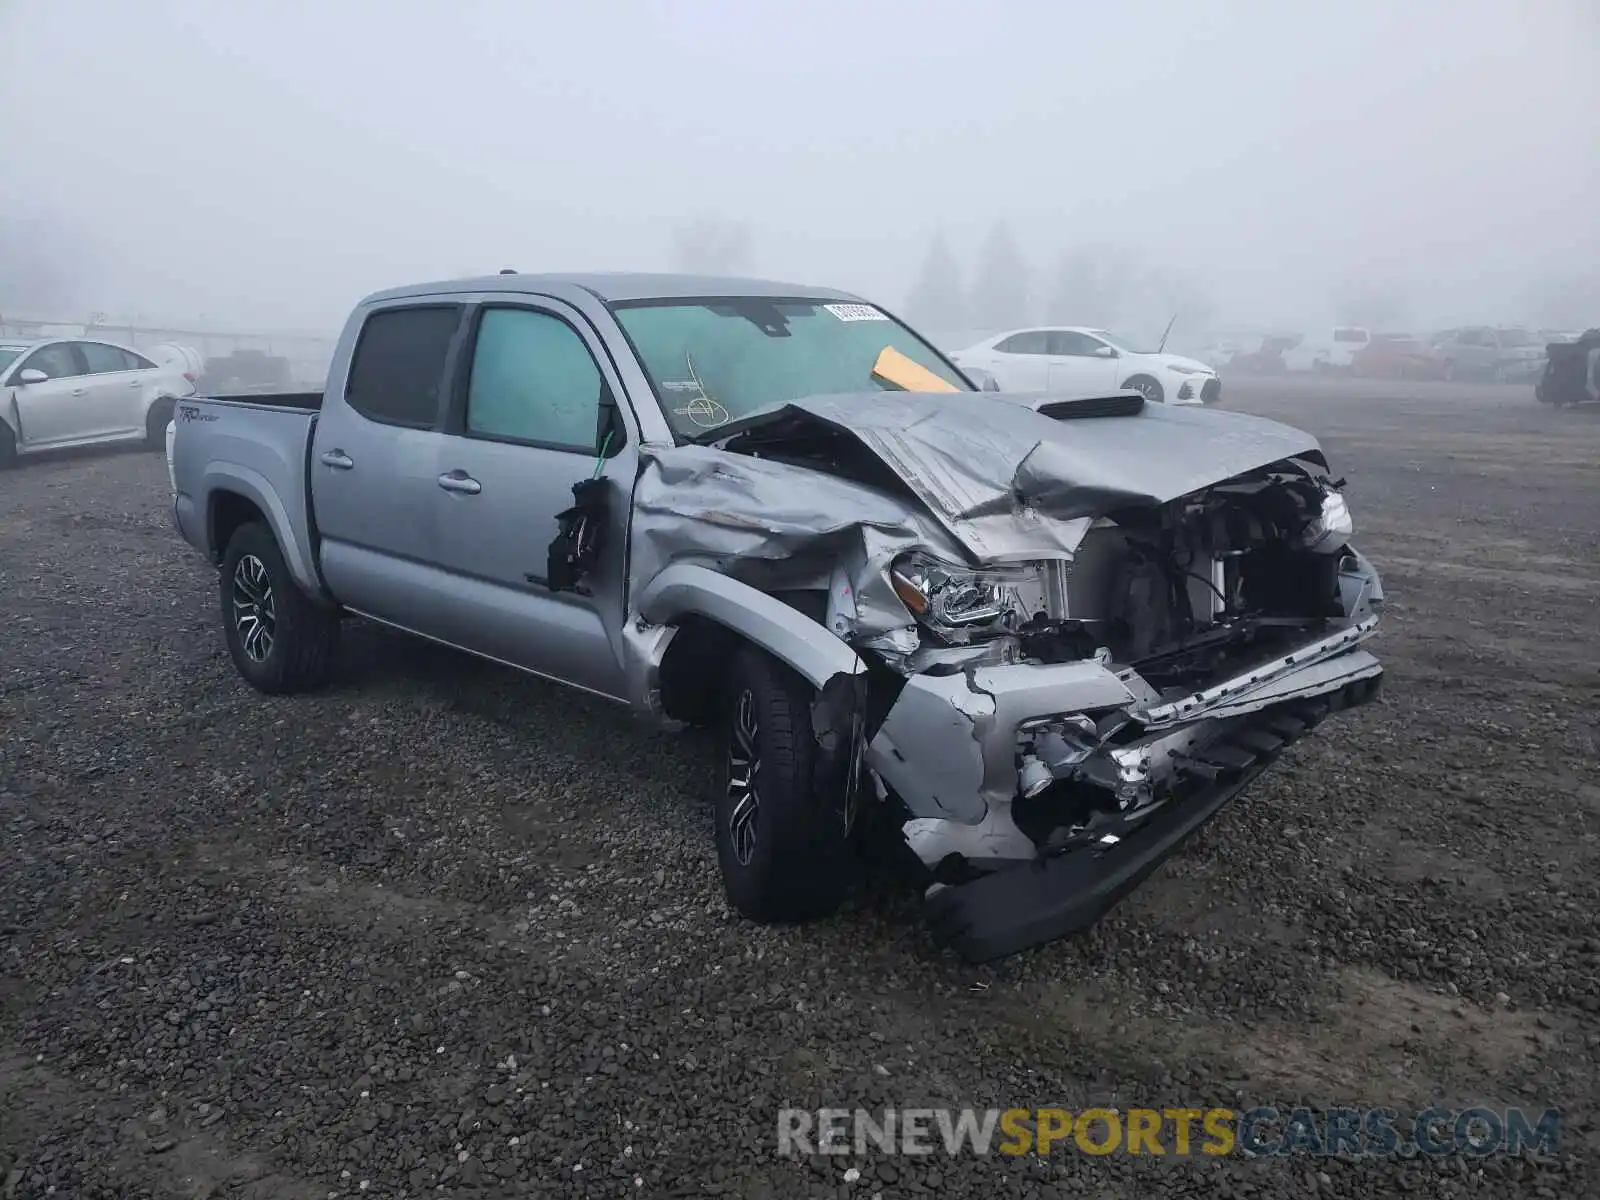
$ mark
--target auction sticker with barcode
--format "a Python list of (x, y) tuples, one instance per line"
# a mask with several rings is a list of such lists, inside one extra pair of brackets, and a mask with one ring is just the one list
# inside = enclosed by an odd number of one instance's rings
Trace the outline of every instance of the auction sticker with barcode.
[(885, 321), (890, 320), (885, 314), (873, 306), (864, 304), (841, 304), (825, 304), (825, 309), (841, 321)]

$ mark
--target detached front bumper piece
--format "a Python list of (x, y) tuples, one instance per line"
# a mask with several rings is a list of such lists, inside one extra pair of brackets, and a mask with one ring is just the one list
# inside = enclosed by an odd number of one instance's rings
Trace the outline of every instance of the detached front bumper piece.
[(964, 884), (939, 888), (928, 896), (925, 915), (936, 939), (970, 962), (990, 961), (1090, 928), (1273, 763), (1284, 748), (1308, 732), (1332, 712), (1366, 703), (1377, 695), (1383, 677), (1378, 673), (1310, 701), (1288, 701), (1263, 713), (1236, 736), (1211, 744), (1185, 766), (1186, 792), (1176, 795), (1129, 833), (1109, 844), (1083, 847), (1000, 870)]

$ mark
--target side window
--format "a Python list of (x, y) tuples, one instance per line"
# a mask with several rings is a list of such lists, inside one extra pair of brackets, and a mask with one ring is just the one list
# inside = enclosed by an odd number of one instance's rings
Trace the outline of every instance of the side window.
[(1092, 357), (1104, 343), (1092, 337), (1077, 332), (1057, 330), (1048, 334), (1049, 353), (1054, 356)]
[(71, 343), (55, 343), (38, 349), (19, 365), (19, 371), (33, 369), (43, 371), (50, 379), (61, 379), (80, 375), (85, 373)]
[(995, 350), (1002, 353), (1040, 355), (1049, 353), (1047, 332), (1042, 330), (1031, 330), (1014, 334), (997, 344)]
[(156, 363), (135, 352), (124, 350), (122, 352), (125, 363), (125, 370), (140, 370), (155, 369)]
[(83, 342), (78, 344), (89, 373), (93, 374), (124, 371), (137, 369), (131, 360), (134, 357), (117, 347), (102, 343), (92, 342)]
[(560, 318), (543, 312), (513, 308), (488, 308), (481, 317), (471, 366), (466, 403), (466, 431), (477, 436), (531, 442), (595, 453), (604, 383), (600, 370), (578, 332)]
[(380, 309), (368, 317), (359, 336), (346, 383), (345, 399), (354, 410), (373, 421), (415, 428), (432, 428), (438, 417), (449, 349), (460, 322), (461, 305)]

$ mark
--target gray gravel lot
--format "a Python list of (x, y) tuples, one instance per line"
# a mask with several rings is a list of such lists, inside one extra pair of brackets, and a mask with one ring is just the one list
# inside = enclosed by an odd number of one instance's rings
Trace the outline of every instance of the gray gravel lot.
[[(1093, 933), (990, 968), (968, 968), (929, 947), (913, 891), (883, 883), (823, 926), (773, 931), (738, 922), (723, 902), (711, 845), (704, 743), (644, 731), (626, 717), (537, 682), (372, 628), (352, 627), (337, 685), (315, 698), (265, 699), (238, 681), (221, 643), (212, 574), (169, 530), (160, 456), (128, 452), (30, 463), (0, 481), (0, 1197), (564, 1195), (899, 1196), (1574, 1196), (1599, 1194), (1600, 860), (1600, 412), (1543, 410), (1523, 388), (1231, 385), (1230, 405), (1301, 423), (1323, 437), (1348, 483), (1361, 545), (1386, 575), (1384, 700), (1326, 725)], [(1431, 1102), (1567, 1107), (1562, 1156), (1552, 1161), (1095, 1158), (1060, 1150), (1046, 1158), (778, 1159), (774, 1126), (779, 1105), (1174, 1106), (1346, 1103), (1416, 1108)]]

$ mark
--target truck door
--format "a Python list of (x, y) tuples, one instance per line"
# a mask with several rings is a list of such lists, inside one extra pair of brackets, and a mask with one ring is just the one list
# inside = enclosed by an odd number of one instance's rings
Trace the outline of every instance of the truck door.
[[(497, 297), (476, 311), (463, 351), (464, 365), (432, 481), (440, 563), (450, 574), (454, 602), (442, 617), (446, 640), (496, 659), (610, 697), (626, 694), (618, 636), (624, 621), (627, 522), (636, 458), (621, 421), (608, 420), (623, 395), (602, 348), (580, 315), (555, 299)], [(574, 505), (573, 485), (594, 475), (614, 482), (596, 565), (574, 590), (553, 591), (546, 576), (549, 548), (559, 531), (557, 515)]]
[(321, 537), (320, 564), (325, 580), (336, 599), (357, 612), (434, 637), (445, 590), (438, 560), (437, 456), (453, 352), (466, 310), (465, 304), (410, 301), (373, 309), (355, 334), (353, 350), (341, 346), (337, 363), (348, 352), (349, 369), (341, 380), (334, 370), (316, 427), (308, 466), (313, 514)]

